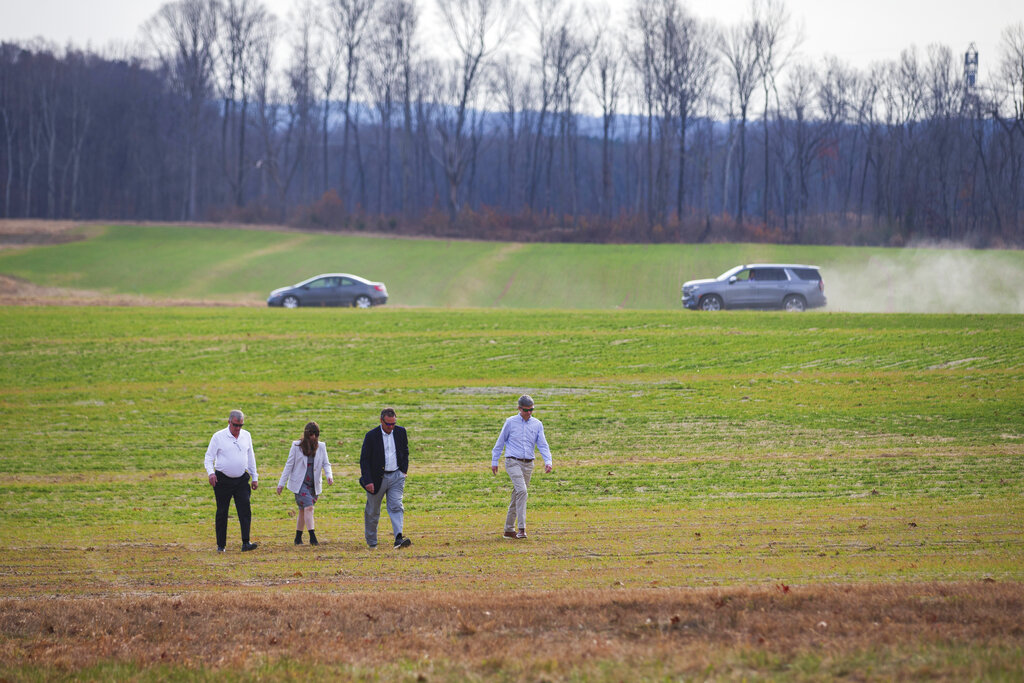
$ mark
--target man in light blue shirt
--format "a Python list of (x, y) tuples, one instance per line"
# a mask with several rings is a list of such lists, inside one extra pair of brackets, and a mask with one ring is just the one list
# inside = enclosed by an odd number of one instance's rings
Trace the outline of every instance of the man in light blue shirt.
[[(505, 523), (503, 537), (511, 539), (527, 539), (525, 524), (528, 487), (534, 466), (535, 448), (541, 453), (545, 464), (545, 472), (549, 474), (553, 470), (551, 453), (545, 438), (542, 422), (532, 416), (535, 401), (528, 395), (523, 395), (518, 400), (518, 414), (508, 418), (503, 426), (492, 452), (492, 474), (497, 474), (499, 458), (504, 449), (505, 455), (505, 467), (513, 485), (513, 489)], [(515, 524), (518, 518), (518, 530)]]

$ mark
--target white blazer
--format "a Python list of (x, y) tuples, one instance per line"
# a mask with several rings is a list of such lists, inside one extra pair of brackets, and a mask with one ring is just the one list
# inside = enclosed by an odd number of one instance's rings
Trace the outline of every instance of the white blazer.
[[(290, 449), (287, 460), (277, 487), (285, 487), (293, 493), (299, 493), (306, 471), (307, 457), (301, 452), (300, 441), (294, 441)], [(327, 454), (325, 444), (321, 441), (314, 457), (315, 493), (318, 497), (322, 493), (323, 473), (326, 472), (327, 477), (333, 479), (332, 469)]]

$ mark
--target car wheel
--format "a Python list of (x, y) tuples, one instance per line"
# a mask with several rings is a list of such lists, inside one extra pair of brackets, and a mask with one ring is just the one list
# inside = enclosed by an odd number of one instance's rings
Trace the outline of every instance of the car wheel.
[(283, 308), (295, 308), (299, 307), (300, 303), (297, 297), (293, 296), (288, 296), (283, 299), (282, 304)]
[(802, 296), (796, 295), (788, 295), (783, 302), (784, 309), (787, 311), (796, 312), (803, 312), (806, 308), (806, 302)]
[(368, 308), (372, 306), (372, 301), (367, 295), (361, 295), (356, 297), (353, 303), (353, 306), (359, 308)]
[(700, 305), (701, 310), (708, 311), (718, 311), (723, 309), (723, 299), (719, 296), (712, 293), (701, 298)]

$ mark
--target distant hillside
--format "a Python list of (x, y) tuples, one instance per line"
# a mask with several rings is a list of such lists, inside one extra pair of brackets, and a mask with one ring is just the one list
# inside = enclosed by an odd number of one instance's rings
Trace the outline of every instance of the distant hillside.
[(791, 262), (821, 266), (831, 310), (928, 312), (932, 311), (1024, 313), (1024, 252), (938, 249), (898, 249), (747, 244), (678, 245), (601, 245), (485, 242), (324, 234), (235, 228), (177, 227), (116, 225), (103, 228), (90, 226), (84, 240), (45, 246), (32, 246), (0, 252), (0, 273), (41, 286), (83, 290), (110, 295), (138, 295), (157, 300), (260, 303), (271, 290), (322, 272), (349, 272), (386, 283), (394, 306), (586, 309), (679, 309), (680, 286), (688, 279), (716, 276), (735, 264), (757, 262)]

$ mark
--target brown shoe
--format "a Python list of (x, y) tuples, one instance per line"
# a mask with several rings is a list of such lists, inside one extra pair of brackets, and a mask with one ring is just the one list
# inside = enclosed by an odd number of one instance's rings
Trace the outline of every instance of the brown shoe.
[(525, 529), (521, 529), (516, 533), (515, 537), (518, 539), (526, 539), (527, 535)]
[(515, 531), (504, 531), (503, 536), (505, 538), (509, 539), (513, 539), (517, 538), (517, 535)]

